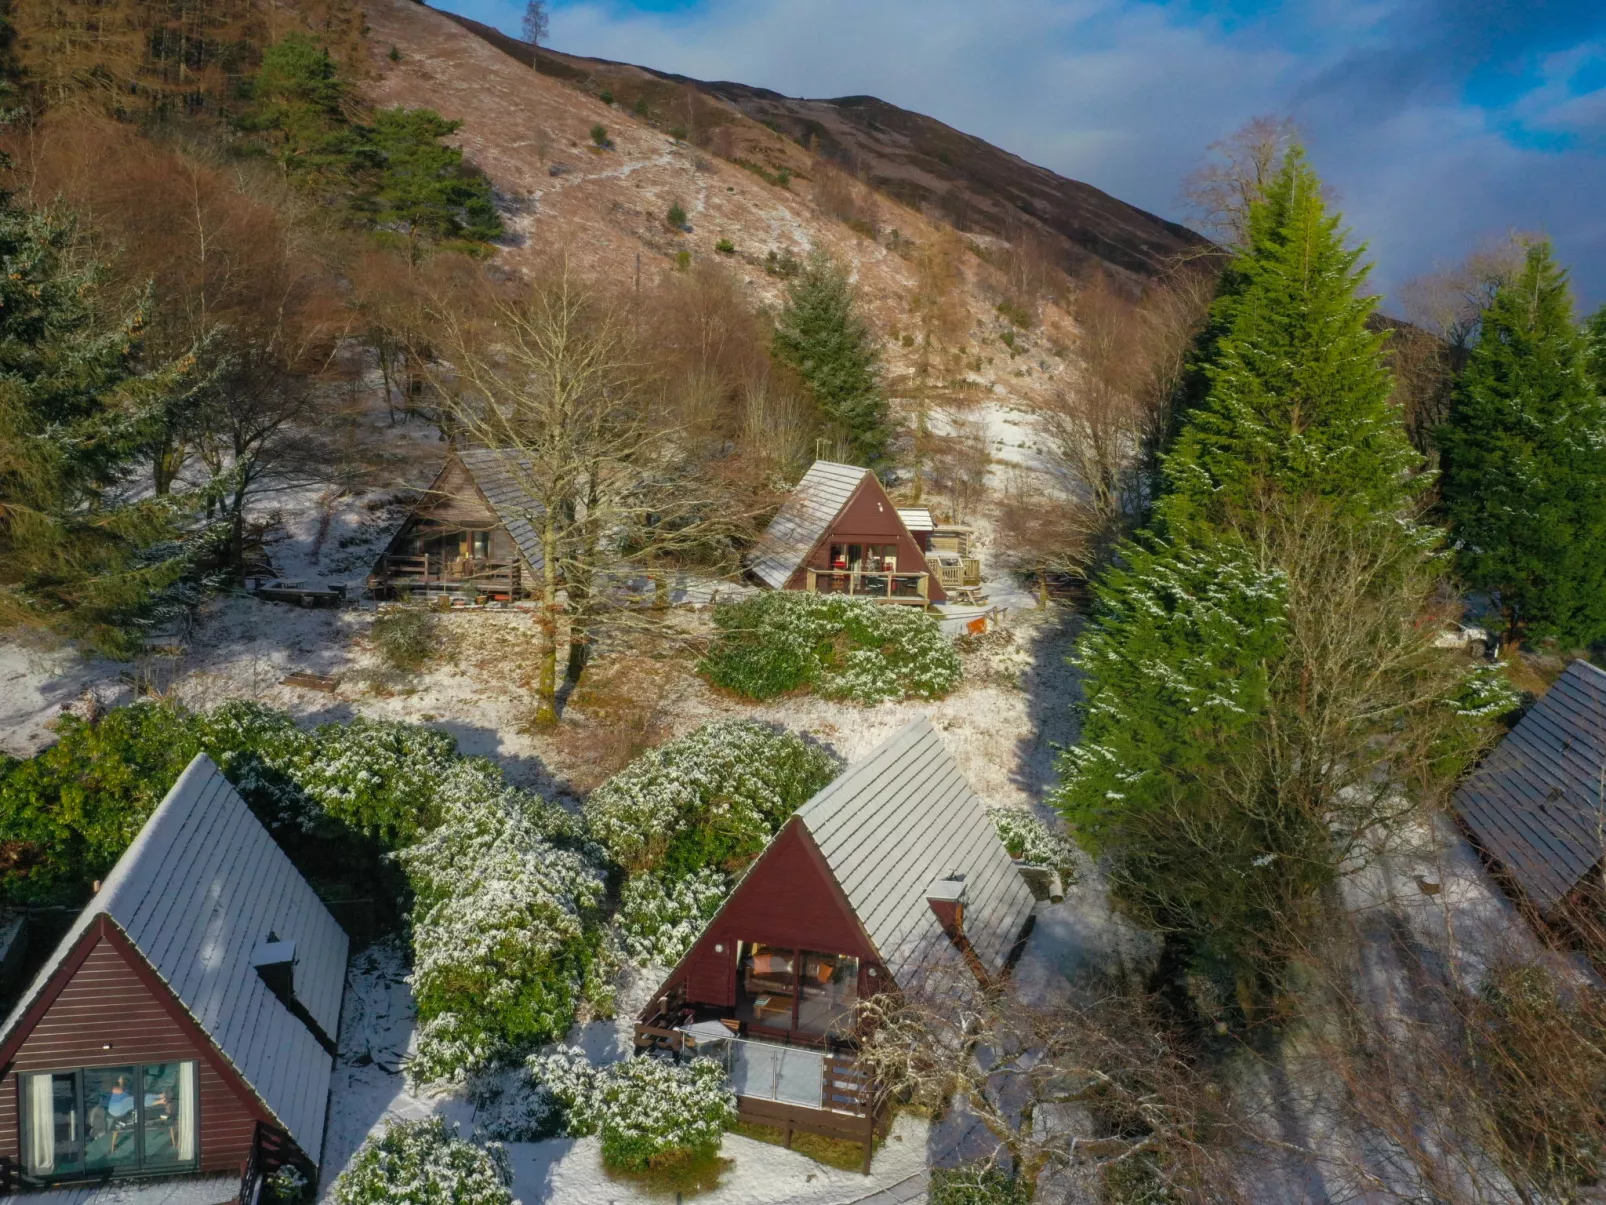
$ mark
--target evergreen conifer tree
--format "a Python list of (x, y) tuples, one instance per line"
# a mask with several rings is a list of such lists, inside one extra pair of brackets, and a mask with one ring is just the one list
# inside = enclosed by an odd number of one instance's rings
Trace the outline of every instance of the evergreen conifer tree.
[(176, 400), (186, 397), (194, 356), (152, 373), (139, 370), (140, 318), (109, 322), (91, 307), (96, 272), (72, 264), (73, 223), (53, 215), (28, 211), (0, 193), (0, 626), (27, 624), (90, 640), (108, 652), (125, 652), (131, 647), (130, 622), (187, 569), (189, 557), (178, 539), (185, 516), (181, 502), (170, 496), (141, 499), (128, 485), (150, 441)]
[(1588, 349), (1588, 367), (1597, 392), (1606, 397), (1606, 305), (1602, 305), (1591, 317), (1586, 324), (1585, 331)]
[(795, 368), (820, 407), (834, 435), (844, 442), (859, 463), (877, 468), (886, 458), (889, 439), (888, 408), (881, 389), (878, 354), (869, 329), (856, 312), (854, 289), (846, 269), (834, 263), (824, 251), (816, 249), (789, 288), (786, 303), (775, 330), (773, 348), (775, 357)]
[(1336, 500), (1345, 513), (1360, 517), (1397, 512), (1413, 487), (1409, 473), (1420, 464), (1388, 402), (1392, 383), (1381, 356), (1382, 335), (1366, 329), (1375, 300), (1358, 294), (1367, 273), (1358, 263), (1362, 251), (1345, 246), (1338, 216), (1326, 213), (1320, 182), (1299, 149), (1294, 147), (1263, 201), (1252, 206), (1247, 247), (1235, 260), (1212, 313), (1199, 373), (1204, 395), (1183, 417), (1175, 446), (1165, 458), (1159, 516), (1168, 531), (1178, 532), (1198, 523), (1228, 528), (1272, 493)]
[(1084, 847), (1107, 860), (1114, 899), (1131, 916), (1175, 941), (1186, 963), (1216, 979), (1247, 1013), (1278, 983), (1287, 946), (1319, 912), (1321, 896), (1366, 833), (1387, 822), (1412, 775), (1426, 778), (1470, 747), (1462, 716), (1477, 724), (1497, 694), (1432, 647), (1431, 611), (1442, 569), (1434, 531), (1413, 524), (1409, 514), (1419, 462), (1392, 407), (1380, 337), (1366, 329), (1373, 302), (1357, 294), (1366, 274), (1323, 205), (1318, 181), (1296, 148), (1250, 217), (1248, 244), (1231, 264), (1194, 360), (1195, 401), (1179, 421), (1150, 527), (1128, 543), (1095, 587), (1096, 612), (1077, 646), (1085, 699), (1079, 743), (1062, 757), (1058, 803)]
[(1479, 337), (1454, 388), (1449, 420), (1439, 436), (1445, 463), (1443, 495), (1461, 574), (1469, 586), (1494, 593), (1506, 621), (1508, 640), (1537, 635), (1583, 645), (1606, 635), (1606, 402), (1590, 373), (1588, 340), (1576, 325), (1566, 274), (1555, 262), (1548, 242), (1530, 246), (1521, 274), (1498, 290), (1481, 319)]

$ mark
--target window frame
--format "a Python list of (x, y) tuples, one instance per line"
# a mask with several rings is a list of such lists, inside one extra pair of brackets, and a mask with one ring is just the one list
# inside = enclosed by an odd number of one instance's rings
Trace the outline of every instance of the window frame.
[(743, 963), (754, 947), (760, 946), (789, 955), (791, 963), (791, 1006), (787, 1026), (783, 1028), (751, 1020), (743, 1021), (748, 1030), (761, 1036), (783, 1038), (789, 1041), (820, 1045), (831, 1045), (842, 1040), (840, 1035), (827, 1031), (808, 1030), (800, 1027), (799, 1020), (803, 997), (803, 967), (808, 956), (852, 960), (855, 966), (852, 991), (855, 1002), (861, 998), (860, 985), (868, 963), (860, 955), (788, 946), (739, 938), (736, 943), (736, 977), (734, 999), (736, 1008), (740, 1008), (746, 991), (743, 980)]
[[(136, 1060), (131, 1063), (15, 1071), (18, 1115), (19, 1169), (23, 1182), (29, 1185), (52, 1185), (89, 1181), (102, 1181), (189, 1174), (201, 1167), (201, 1102), (200, 1061), (196, 1058), (167, 1059), (159, 1061)], [(180, 1067), (186, 1063), (193, 1068), (194, 1098), (191, 1105), (194, 1155), (187, 1161), (169, 1160), (148, 1166), (145, 1149), (146, 1123), (146, 1071), (151, 1066)], [(132, 1128), (135, 1156), (132, 1165), (90, 1168), (86, 1166), (89, 1106), (84, 1089), (86, 1075), (96, 1073), (123, 1073), (131, 1066), (134, 1074), (135, 1122)], [(35, 1121), (27, 1090), (35, 1076), (72, 1077), (77, 1150), (73, 1169), (41, 1175), (25, 1170)]]

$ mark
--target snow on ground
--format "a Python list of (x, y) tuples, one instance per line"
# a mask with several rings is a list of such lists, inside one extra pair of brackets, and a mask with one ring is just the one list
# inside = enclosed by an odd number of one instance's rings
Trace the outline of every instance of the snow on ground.
[[(401, 951), (393, 944), (379, 943), (355, 956), (349, 969), (341, 1025), (340, 1052), (333, 1077), (321, 1189), (324, 1195), (368, 1135), (395, 1120), (442, 1116), (468, 1136), (483, 1117), (472, 1102), (457, 1094), (421, 1095), (409, 1092), (399, 1068), (414, 1039), (415, 1015)], [(927, 1162), (927, 1124), (920, 1119), (901, 1115), (874, 1160), (870, 1177), (827, 1167), (793, 1151), (732, 1134), (725, 1137), (721, 1156), (729, 1162), (716, 1187), (695, 1197), (703, 1205), (846, 1205), (919, 1176)], [(515, 1175), (514, 1194), (526, 1205), (639, 1205), (662, 1201), (629, 1181), (612, 1177), (602, 1168), (597, 1138), (506, 1144)], [(640, 973), (621, 990), (617, 1019), (578, 1026), (568, 1039), (600, 1062), (626, 1057), (632, 1052), (632, 1016), (659, 982), (663, 971)]]
[(240, 1176), (184, 1178), (154, 1181), (126, 1181), (109, 1184), (67, 1188), (27, 1194), (28, 1205), (230, 1205), (237, 1200), (240, 1187)]

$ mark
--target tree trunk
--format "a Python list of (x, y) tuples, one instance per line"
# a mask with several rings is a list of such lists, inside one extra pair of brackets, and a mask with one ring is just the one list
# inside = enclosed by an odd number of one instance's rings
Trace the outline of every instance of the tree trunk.
[(556, 655), (559, 615), (557, 572), (557, 540), (551, 518), (542, 525), (543, 562), (542, 571), (542, 604), (538, 614), (538, 629), (540, 638), (536, 709), (533, 723), (540, 728), (557, 725), (556, 696)]

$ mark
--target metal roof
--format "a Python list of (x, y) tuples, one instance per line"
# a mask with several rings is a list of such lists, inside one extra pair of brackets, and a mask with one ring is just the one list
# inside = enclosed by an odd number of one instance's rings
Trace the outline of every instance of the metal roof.
[(1575, 660), (1456, 792), (1454, 805), (1486, 852), (1499, 862), (1541, 911), (1551, 910), (1600, 862), (1606, 849), (1601, 830), (1606, 818), (1602, 803), (1606, 764), (1606, 673), (1583, 660)]
[(911, 973), (950, 960), (953, 949), (926, 897), (933, 882), (963, 874), (965, 903), (964, 930), (981, 962), (991, 975), (1001, 972), (1035, 902), (999, 837), (986, 809), (928, 718), (911, 722), (817, 794), (798, 811), (896, 983), (907, 986)]
[(544, 559), (539, 535), (530, 520), (544, 511), (542, 504), (532, 496), (526, 484), (533, 472), (531, 460), (519, 458), (513, 451), (491, 448), (458, 449), (458, 456), (514, 541), (532, 571), (539, 571)]
[(347, 936), (261, 823), (204, 753), (191, 762), (118, 862), (0, 1030), (2, 1043), (94, 920), (103, 914), (120, 928), (305, 1153), (319, 1160), (333, 1061), (309, 1029), (274, 996), (252, 965), (253, 953), (270, 932), (295, 946), (294, 992), (307, 1011), (331, 1039), (338, 1034), (348, 950)]
[(788, 580), (819, 543), (869, 472), (867, 468), (817, 460), (794, 488), (754, 547), (749, 558), (749, 568), (761, 580), (774, 589), (784, 589)]
[(931, 531), (935, 530), (935, 524), (929, 509), (925, 507), (899, 507), (897, 512), (905, 527), (909, 532)]

